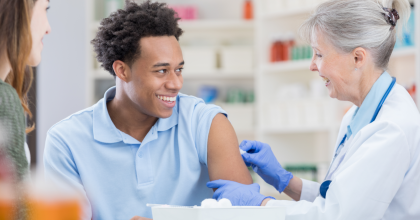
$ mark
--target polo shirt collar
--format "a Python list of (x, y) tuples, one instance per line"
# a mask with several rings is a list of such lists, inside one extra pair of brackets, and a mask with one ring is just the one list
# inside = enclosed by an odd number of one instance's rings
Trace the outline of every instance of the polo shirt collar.
[(168, 118), (159, 118), (157, 122), (157, 131), (165, 131), (170, 129), (178, 124), (178, 112), (179, 104), (178, 106), (179, 100), (179, 95), (176, 100), (176, 104), (174, 108), (173, 107), (173, 112), (171, 116)]
[(371, 120), (380, 102), (392, 81), (392, 77), (386, 72), (384, 72), (373, 85), (368, 94), (359, 108), (357, 108), (350, 124), (347, 128), (347, 140), (353, 134), (355, 134), (371, 122)]
[[(116, 128), (111, 119), (108, 112), (107, 106), (107, 102), (111, 101), (115, 97), (116, 91), (116, 87), (114, 86), (107, 90), (104, 95), (104, 98), (99, 101), (96, 105), (93, 110), (93, 128), (94, 140), (105, 143), (115, 143), (119, 142), (124, 141), (120, 131)], [(159, 118), (155, 125), (151, 129), (152, 133), (154, 133), (154, 130), (157, 129), (157, 131), (165, 131), (177, 125), (178, 123), (178, 109), (179, 97), (178, 95), (176, 105), (173, 109), (172, 115), (168, 118)]]

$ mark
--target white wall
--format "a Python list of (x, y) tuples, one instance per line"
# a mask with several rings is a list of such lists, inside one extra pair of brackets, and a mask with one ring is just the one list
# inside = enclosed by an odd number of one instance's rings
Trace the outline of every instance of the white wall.
[(50, 8), (48, 15), (52, 30), (51, 34), (44, 37), (44, 50), (42, 55), (43, 59), (38, 69), (37, 82), (38, 95), (37, 112), (37, 152), (38, 168), (42, 167), (43, 162), (42, 158), (46, 135), (49, 128), (62, 119), (73, 113), (86, 107), (86, 88), (87, 52), (86, 54), (87, 40), (86, 26), (88, 20), (86, 14), (88, 0), (52, 0), (50, 4)]

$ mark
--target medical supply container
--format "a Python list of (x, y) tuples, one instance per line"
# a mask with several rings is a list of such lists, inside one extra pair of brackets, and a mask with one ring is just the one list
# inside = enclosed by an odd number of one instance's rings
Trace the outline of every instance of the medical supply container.
[(285, 220), (285, 207), (258, 207), (236, 206), (225, 208), (204, 208), (196, 206), (194, 207), (180, 207), (165, 205), (152, 207), (153, 220), (254, 220), (258, 219), (271, 220)]

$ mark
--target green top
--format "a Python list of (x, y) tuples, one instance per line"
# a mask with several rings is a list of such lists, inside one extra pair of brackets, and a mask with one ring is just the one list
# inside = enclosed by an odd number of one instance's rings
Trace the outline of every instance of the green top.
[(12, 86), (5, 82), (0, 79), (0, 123), (3, 128), (2, 130), (5, 131), (6, 145), (7, 150), (9, 155), (15, 166), (18, 181), (22, 181), (28, 172), (28, 162), (25, 153), (24, 145), (25, 143), (25, 136), (26, 122), (24, 112), (20, 100), (16, 91)]

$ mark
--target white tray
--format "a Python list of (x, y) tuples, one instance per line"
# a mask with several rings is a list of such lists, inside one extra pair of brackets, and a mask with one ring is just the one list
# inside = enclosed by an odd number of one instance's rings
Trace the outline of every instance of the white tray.
[(285, 207), (243, 207), (237, 206), (226, 208), (212, 208), (190, 207), (181, 207), (159, 206), (152, 207), (153, 220), (255, 220), (259, 219), (264, 220), (285, 220)]

